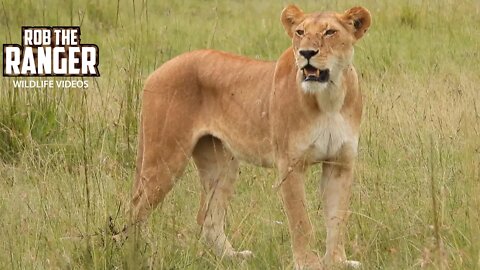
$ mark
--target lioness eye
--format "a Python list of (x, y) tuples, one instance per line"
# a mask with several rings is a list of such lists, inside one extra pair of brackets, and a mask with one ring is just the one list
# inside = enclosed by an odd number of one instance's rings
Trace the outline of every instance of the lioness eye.
[(296, 30), (296, 34), (300, 36), (304, 35), (304, 30)]
[(325, 34), (326, 36), (330, 36), (336, 33), (337, 31), (338, 30), (330, 29), (326, 31)]

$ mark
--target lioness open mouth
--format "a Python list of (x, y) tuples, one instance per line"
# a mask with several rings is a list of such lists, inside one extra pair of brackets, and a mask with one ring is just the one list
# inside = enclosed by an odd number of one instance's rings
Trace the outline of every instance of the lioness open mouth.
[(327, 69), (321, 70), (316, 68), (309, 64), (306, 65), (306, 66), (302, 68), (303, 73), (304, 81), (316, 81), (322, 83), (328, 82), (329, 78), (329, 69)]

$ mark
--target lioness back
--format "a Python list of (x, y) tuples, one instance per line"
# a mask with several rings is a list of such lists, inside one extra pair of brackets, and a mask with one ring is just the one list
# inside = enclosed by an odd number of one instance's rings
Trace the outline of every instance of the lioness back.
[(145, 89), (149, 89), (149, 91), (162, 91), (166, 88), (156, 88), (155, 85), (160, 82), (163, 84), (181, 86), (187, 85), (192, 86), (204, 91), (209, 91), (222, 92), (233, 89), (256, 90), (253, 86), (261, 83), (270, 87), (272, 82), (275, 66), (275, 62), (261, 61), (220, 51), (212, 50), (198, 50), (182, 54), (166, 62), (150, 75), (146, 82)]

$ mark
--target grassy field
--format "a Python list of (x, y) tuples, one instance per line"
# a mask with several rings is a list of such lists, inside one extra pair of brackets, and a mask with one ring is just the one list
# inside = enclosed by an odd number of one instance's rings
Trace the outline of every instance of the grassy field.
[[(12, 79), (2, 78), (0, 87), (0, 269), (291, 269), (293, 265), (287, 225), (277, 191), (271, 188), (275, 181), (275, 171), (242, 166), (235, 197), (229, 209), (227, 231), (235, 247), (250, 249), (257, 255), (252, 260), (240, 263), (218, 259), (199, 240), (200, 229), (195, 221), (200, 189), (195, 166), (189, 166), (163, 205), (156, 210), (138, 237), (131, 237), (122, 247), (111, 242), (107, 235), (110, 215), (117, 229), (125, 222), (124, 212), (130, 198), (137, 137), (137, 119), (141, 102), (139, 94), (145, 77), (165, 61), (183, 52), (201, 48), (215, 48), (262, 59), (275, 60), (290, 43), (279, 21), (280, 13), (286, 2), (238, 1), (125, 1), (61, 0), (23, 1), (3, 0), (0, 6), (1, 43), (19, 43), (21, 25), (81, 25), (82, 42), (99, 44), (101, 78), (89, 79), (90, 89), (13, 89)], [(341, 11), (356, 5), (366, 6), (372, 13), (373, 23), (368, 33), (356, 46), (355, 64), (359, 72), (365, 103), (360, 150), (351, 206), (347, 251), (350, 258), (360, 260), (366, 269), (480, 269), (480, 34), (480, 2), (476, 0), (337, 1), (296, 1), (305, 11), (328, 10)], [(316, 229), (318, 253), (324, 253), (325, 232), (317, 190), (320, 166), (310, 170), (307, 186), (310, 215)]]

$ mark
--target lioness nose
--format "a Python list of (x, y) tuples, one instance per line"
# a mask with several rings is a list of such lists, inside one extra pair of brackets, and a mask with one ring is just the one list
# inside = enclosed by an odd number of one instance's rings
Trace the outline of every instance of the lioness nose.
[(300, 50), (299, 53), (308, 60), (309, 59), (315, 55), (320, 51), (317, 50)]

